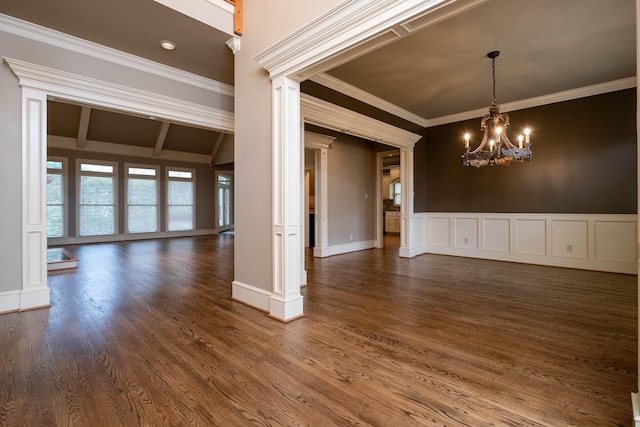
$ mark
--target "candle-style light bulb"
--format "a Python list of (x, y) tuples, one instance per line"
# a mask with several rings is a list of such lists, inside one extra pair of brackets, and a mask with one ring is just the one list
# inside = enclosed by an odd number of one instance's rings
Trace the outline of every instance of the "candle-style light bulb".
[(465, 133), (464, 137), (465, 141), (465, 148), (469, 148), (470, 144), (470, 135), (469, 133)]
[(494, 141), (492, 140), (489, 141), (490, 151), (493, 152), (494, 148)]
[(498, 143), (501, 142), (501, 135), (502, 129), (501, 127), (497, 127), (495, 130), (497, 138), (497, 141)]
[(527, 128), (524, 130), (525, 136), (525, 141), (528, 145), (530, 142), (530, 130), (531, 129)]
[(519, 148), (522, 149), (523, 147), (523, 141), (524, 137), (521, 135), (518, 136)]

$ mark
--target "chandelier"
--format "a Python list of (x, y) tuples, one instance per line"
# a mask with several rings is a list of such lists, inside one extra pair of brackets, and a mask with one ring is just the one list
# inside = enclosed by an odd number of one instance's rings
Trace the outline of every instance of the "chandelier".
[(508, 138), (506, 129), (509, 125), (509, 117), (507, 113), (500, 113), (496, 98), (495, 58), (499, 55), (500, 51), (493, 51), (486, 54), (492, 61), (493, 95), (491, 106), (488, 113), (481, 119), (481, 129), (484, 133), (483, 138), (476, 150), (470, 151), (470, 136), (467, 132), (464, 136), (465, 142), (465, 152), (462, 156), (463, 166), (473, 166), (477, 168), (488, 165), (506, 165), (517, 162), (530, 161), (532, 153), (530, 147), (530, 130), (526, 128), (523, 135), (518, 135), (518, 146), (514, 145)]

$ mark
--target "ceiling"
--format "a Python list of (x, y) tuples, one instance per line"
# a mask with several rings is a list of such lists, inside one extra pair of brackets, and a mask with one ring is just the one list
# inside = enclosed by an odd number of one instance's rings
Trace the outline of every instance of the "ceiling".
[[(462, 13), (328, 71), (329, 75), (389, 102), (427, 120), (487, 107), (491, 100), (491, 60), (485, 56), (489, 51), (500, 50), (502, 54), (496, 59), (497, 99), (500, 104), (635, 76), (636, 68), (635, 0), (490, 0)], [(2, 0), (0, 4), (0, 12), (148, 59), (229, 84), (233, 84), (233, 54), (225, 44), (229, 36), (151, 0)], [(114, 120), (130, 120), (122, 114), (111, 112), (92, 112), (87, 138), (110, 138), (118, 143), (133, 144), (131, 135), (107, 135), (110, 126), (104, 126), (105, 117), (109, 116), (111, 132), (115, 132)], [(167, 141), (175, 149), (200, 153), (212, 149), (218, 136), (217, 132), (176, 129), (181, 138), (188, 133), (194, 142), (189, 144)], [(133, 139), (149, 145), (157, 136), (158, 122), (138, 126), (139, 132), (147, 132)], [(52, 124), (50, 131), (72, 137), (80, 122)], [(158, 42), (164, 39), (175, 41), (179, 48), (170, 52), (160, 49)], [(50, 101), (54, 111), (73, 108)], [(59, 121), (70, 115), (54, 113)], [(141, 123), (149, 120), (136, 118)]]

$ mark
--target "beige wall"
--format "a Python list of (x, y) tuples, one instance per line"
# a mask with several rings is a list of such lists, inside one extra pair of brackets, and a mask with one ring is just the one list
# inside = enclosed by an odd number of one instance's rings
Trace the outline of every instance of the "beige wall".
[(1, 275), (0, 282), (0, 292), (22, 289), (22, 268), (21, 215), (22, 211), (21, 180), (21, 91), (15, 77), (7, 67), (0, 67), (0, 74), (0, 136), (0, 153), (2, 153), (2, 167), (0, 167), (0, 207), (0, 267)]
[(235, 192), (236, 196), (235, 223), (235, 280), (268, 291), (272, 291), (272, 182), (271, 119), (271, 82), (267, 73), (253, 58), (257, 54), (342, 1), (338, 0), (318, 0), (301, 2), (292, 0), (245, 0), (244, 13), (244, 31), (241, 50), (235, 55)]

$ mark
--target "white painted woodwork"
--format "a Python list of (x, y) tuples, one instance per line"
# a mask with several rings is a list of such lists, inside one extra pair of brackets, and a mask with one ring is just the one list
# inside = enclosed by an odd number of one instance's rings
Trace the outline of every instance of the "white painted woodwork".
[(153, 149), (153, 157), (157, 157), (161, 155), (162, 151), (170, 125), (170, 122), (163, 121), (157, 137), (156, 142)]
[(0, 14), (0, 31), (10, 33), (36, 41), (99, 59), (178, 82), (230, 97), (234, 97), (234, 86), (210, 79), (153, 61), (107, 47), (102, 45), (75, 37), (12, 17)]
[(315, 164), (315, 243), (313, 251), (315, 257), (322, 257), (325, 252), (328, 245), (328, 150), (333, 142), (337, 138), (310, 132), (304, 132), (304, 144), (305, 148), (313, 149), (315, 153), (314, 159)]
[(178, 12), (193, 18), (213, 28), (230, 35), (234, 34), (233, 30), (234, 6), (231, 4), (222, 0), (153, 0), (159, 3)]
[(104, 81), (11, 58), (3, 57), (15, 75), (20, 79), (21, 83), (46, 92), (50, 96), (57, 97), (85, 104), (91, 104), (110, 109), (129, 112), (146, 116), (153, 116), (163, 120), (188, 124), (204, 128), (232, 133), (234, 129), (234, 113), (211, 107)]
[(78, 128), (78, 134), (76, 143), (76, 147), (81, 149), (85, 147), (87, 142), (87, 136), (89, 124), (91, 113), (91, 108), (84, 105), (81, 109), (81, 113), (80, 120)]
[[(637, 232), (637, 215), (538, 214), (478, 213), (416, 213), (415, 217), (416, 251), (420, 253), (432, 253), (535, 264), (633, 274), (638, 273), (636, 244)], [(423, 231), (417, 231), (422, 226)]]
[(270, 299), (269, 315), (283, 321), (288, 321), (303, 315), (303, 298), (300, 293), (301, 263), (300, 251), (302, 247), (301, 236), (302, 207), (301, 188), (303, 179), (302, 174), (303, 167), (301, 150), (303, 149), (301, 137), (300, 94), (299, 83), (285, 76), (272, 80), (272, 103), (273, 203), (273, 292)]
[(161, 150), (158, 156), (153, 155), (154, 148), (129, 145), (105, 142), (100, 141), (88, 140), (83, 150), (77, 150), (75, 138), (71, 138), (48, 135), (48, 147), (55, 148), (108, 154), (116, 152), (120, 155), (145, 158), (152, 158), (202, 164), (210, 164), (211, 160), (210, 155), (169, 150)]
[(212, 150), (211, 156), (211, 160), (210, 164), (213, 165), (214, 163), (215, 157), (221, 145), (225, 135), (224, 133), (220, 133), (216, 141)]
[(18, 309), (22, 310), (50, 305), (50, 297), (47, 279), (47, 268), (46, 189), (46, 162), (47, 150), (46, 139), (47, 93), (23, 86), (22, 91), (22, 199), (23, 213), (22, 248), (23, 280)]

